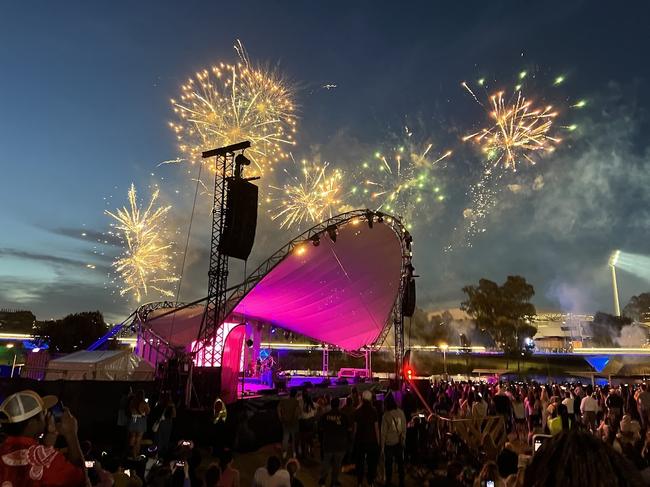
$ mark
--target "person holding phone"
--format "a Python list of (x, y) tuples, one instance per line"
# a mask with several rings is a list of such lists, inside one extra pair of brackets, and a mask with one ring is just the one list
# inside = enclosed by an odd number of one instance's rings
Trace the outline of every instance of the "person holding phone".
[(474, 487), (505, 487), (505, 481), (501, 478), (497, 464), (493, 461), (487, 461), (484, 465), (474, 482)]
[[(7, 437), (0, 447), (0, 479), (4, 485), (25, 486), (41, 486), (64, 485), (73, 487), (86, 485), (87, 479), (84, 460), (77, 434), (77, 421), (67, 408), (60, 407), (61, 411), (56, 422), (54, 416), (49, 410), (60, 403), (55, 396), (42, 397), (32, 390), (25, 390), (8, 396), (0, 406), (0, 424)], [(67, 452), (65, 456), (53, 447), (60, 434), (67, 442)]]
[(130, 400), (129, 407), (130, 420), (128, 425), (129, 441), (129, 445), (131, 449), (131, 454), (133, 459), (137, 459), (140, 454), (141, 444), (143, 436), (147, 429), (147, 417), (150, 412), (150, 408), (145, 398), (145, 394), (143, 390), (138, 390)]

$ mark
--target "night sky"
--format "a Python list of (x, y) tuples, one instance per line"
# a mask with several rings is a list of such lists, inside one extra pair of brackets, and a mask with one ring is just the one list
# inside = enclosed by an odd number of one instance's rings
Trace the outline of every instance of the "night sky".
[[(650, 221), (649, 79), (650, 7), (640, 2), (617, 5), (611, 2), (295, 2), (140, 2), (14, 2), (3, 4), (0, 21), (0, 307), (31, 309), (42, 319), (99, 308), (112, 321), (126, 316), (135, 304), (115, 293), (110, 264), (122, 247), (106, 235), (111, 220), (102, 212), (124, 205), (132, 181), (146, 199), (150, 185), (159, 184), (162, 199), (174, 205), (171, 224), (178, 228), (178, 242), (184, 242), (194, 188), (184, 166), (157, 164), (180, 155), (168, 123), (175, 120), (169, 99), (179, 95), (180, 85), (195, 72), (220, 61), (236, 62), (233, 44), (240, 38), (254, 63), (275, 67), (296, 86), (299, 112), (295, 157), (316, 157), (346, 170), (377, 150), (399, 142), (406, 126), (441, 152), (452, 147), (456, 153), (437, 170), (446, 200), (430, 207), (414, 231), (419, 306), (430, 309), (459, 306), (462, 286), (486, 277), (501, 282), (509, 274), (523, 274), (535, 287), (537, 309), (590, 312), (613, 310), (607, 260), (613, 248), (648, 256)], [(503, 178), (492, 210), (469, 248), (463, 244), (463, 210), (469, 206), (468, 188), (479, 179), (484, 162), (476, 149), (459, 141), (463, 135), (486, 124), (486, 114), (459, 85), (485, 77), (493, 90), (512, 89), (521, 70), (531, 73), (526, 95), (559, 108), (557, 125), (578, 125), (550, 156)], [(194, 227), (180, 299), (202, 298), (207, 289), (208, 199), (201, 199)], [(260, 214), (256, 247), (248, 265), (248, 271), (297, 233), (280, 231), (265, 213)], [(623, 305), (632, 295), (650, 290), (649, 280), (621, 271), (619, 283)], [(243, 262), (233, 262), (232, 284), (243, 271)], [(580, 98), (588, 101), (583, 110), (569, 108)], [(559, 87), (552, 84), (560, 74), (566, 79)]]

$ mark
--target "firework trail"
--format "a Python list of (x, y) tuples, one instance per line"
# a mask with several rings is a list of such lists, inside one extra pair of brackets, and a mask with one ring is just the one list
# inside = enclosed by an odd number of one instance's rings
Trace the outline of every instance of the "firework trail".
[(330, 169), (327, 162), (321, 164), (311, 161), (303, 160), (298, 164), (291, 154), (293, 165), (292, 169), (283, 168), (283, 172), (287, 177), (287, 182), (281, 186), (270, 186), (272, 194), (267, 200), (273, 207), (269, 210), (272, 220), (280, 222), (280, 228), (291, 227), (299, 228), (305, 224), (313, 224), (334, 216), (344, 204), (343, 173), (337, 169)]
[(144, 209), (138, 205), (136, 187), (132, 184), (128, 193), (129, 207), (124, 207), (114, 212), (106, 210), (106, 214), (115, 220), (113, 227), (121, 232), (125, 247), (123, 254), (113, 262), (113, 266), (122, 279), (123, 284), (120, 290), (120, 295), (132, 293), (138, 303), (151, 291), (156, 291), (167, 298), (175, 295), (169, 287), (170, 284), (175, 282), (179, 279), (174, 275), (172, 262), (173, 258), (172, 245), (166, 237), (165, 226), (165, 218), (172, 206), (157, 206), (156, 202), (159, 194), (158, 190), (154, 191), (148, 205)]
[(272, 169), (272, 165), (286, 157), (285, 147), (295, 145), (296, 119), (293, 89), (276, 72), (252, 65), (240, 42), (235, 47), (241, 61), (235, 65), (222, 63), (199, 72), (182, 86), (180, 99), (170, 101), (179, 120), (169, 125), (176, 134), (180, 150), (192, 162), (200, 161), (202, 151), (247, 140), (251, 141), (251, 148), (247, 150), (247, 155), (255, 165), (253, 173), (260, 175)]

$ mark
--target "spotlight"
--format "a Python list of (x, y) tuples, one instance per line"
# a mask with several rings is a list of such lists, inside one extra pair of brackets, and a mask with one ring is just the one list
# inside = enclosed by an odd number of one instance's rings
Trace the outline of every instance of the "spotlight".
[(250, 338), (246, 340), (246, 345), (249, 349), (250, 348), (252, 347), (254, 343), (252, 339), (250, 339)]
[(337, 229), (335, 225), (331, 225), (326, 228), (326, 230), (328, 235), (332, 242), (335, 243), (337, 238)]
[(270, 334), (275, 334), (277, 329), (275, 328), (277, 327), (271, 326), (270, 332), (272, 333)]
[(310, 238), (314, 247), (318, 247), (320, 244), (320, 239), (319, 235), (315, 235)]
[(369, 228), (372, 229), (373, 227), (373, 216), (374, 216), (372, 212), (368, 210), (365, 214)]
[(617, 250), (611, 254), (609, 261), (609, 266), (614, 267), (616, 267), (616, 265), (618, 262), (620, 255), (620, 250)]

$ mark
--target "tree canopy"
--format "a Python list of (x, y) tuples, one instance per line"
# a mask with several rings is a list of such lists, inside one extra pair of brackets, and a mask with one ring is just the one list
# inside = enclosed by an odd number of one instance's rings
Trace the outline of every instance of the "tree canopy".
[(104, 320), (102, 313), (98, 311), (92, 311), (66, 315), (63, 319), (41, 322), (37, 324), (37, 334), (49, 343), (50, 349), (55, 352), (68, 353), (87, 348), (91, 344), (106, 333), (108, 327)]
[(609, 347), (614, 346), (617, 338), (620, 337), (623, 327), (632, 324), (632, 319), (625, 316), (616, 316), (599, 311), (594, 316), (593, 320), (590, 325), (592, 345), (604, 347)]
[(650, 292), (646, 292), (632, 297), (622, 311), (623, 315), (630, 318), (634, 321), (643, 321), (650, 318)]
[(461, 303), (461, 308), (471, 316), (479, 329), (489, 334), (497, 347), (508, 353), (518, 352), (524, 348), (525, 339), (533, 337), (537, 330), (530, 322), (536, 313), (536, 309), (530, 300), (534, 295), (534, 287), (521, 276), (508, 276), (504, 284), (500, 285), (487, 279), (480, 279), (478, 286), (472, 285), (466, 286), (462, 289), (468, 298)]

